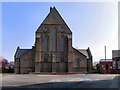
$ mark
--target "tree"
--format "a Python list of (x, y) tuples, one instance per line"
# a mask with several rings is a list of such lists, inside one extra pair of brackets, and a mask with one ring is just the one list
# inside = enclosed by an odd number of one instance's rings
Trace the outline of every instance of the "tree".
[(0, 68), (4, 67), (5, 68), (9, 68), (9, 64), (8, 60), (1, 56), (0, 57)]
[(97, 72), (100, 73), (100, 64), (98, 64), (96, 65), (97, 69)]

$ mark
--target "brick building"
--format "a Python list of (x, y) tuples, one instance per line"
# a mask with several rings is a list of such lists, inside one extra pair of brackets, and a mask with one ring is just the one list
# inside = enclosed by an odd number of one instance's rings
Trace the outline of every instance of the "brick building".
[(34, 46), (33, 45), (32, 49), (21, 49), (19, 46), (17, 49), (14, 57), (15, 59), (15, 73), (27, 73), (31, 72), (40, 73), (44, 73), (42, 72), (49, 73), (88, 73), (92, 72), (92, 55), (90, 49), (76, 49), (72, 47), (72, 33), (70, 29), (62, 18), (58, 12), (55, 7), (50, 7), (50, 12), (42, 23), (38, 28), (36, 32), (36, 38)]
[(104, 60), (106, 59), (101, 59), (100, 61), (100, 65), (101, 73), (109, 73), (120, 74), (120, 50), (113, 50), (112, 53), (112, 59), (108, 59)]
[(120, 50), (113, 50), (112, 53), (113, 64), (113, 68), (112, 73), (119, 73), (120, 75)]
[(111, 73), (111, 72), (113, 69), (113, 60), (112, 59), (108, 59), (104, 60), (106, 59), (101, 59), (100, 62), (100, 69), (101, 73), (107, 73), (105, 74), (110, 73)]

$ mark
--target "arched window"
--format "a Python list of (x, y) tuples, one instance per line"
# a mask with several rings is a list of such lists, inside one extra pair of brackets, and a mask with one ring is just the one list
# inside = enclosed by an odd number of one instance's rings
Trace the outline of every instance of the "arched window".
[(64, 37), (61, 37), (61, 52), (65, 51), (64, 50)]
[(46, 26), (44, 29), (44, 31), (47, 31), (48, 30)]
[(75, 68), (79, 68), (80, 66), (80, 60), (79, 59), (75, 59), (73, 63), (73, 67)]
[(76, 60), (76, 67), (79, 68), (80, 66), (80, 61), (78, 60)]
[(47, 46), (48, 39), (46, 35), (44, 38), (44, 51), (47, 52), (48, 44)]
[(52, 32), (52, 51), (55, 52), (56, 50), (56, 29), (53, 29)]
[(61, 26), (60, 31), (63, 32), (64, 30), (63, 26), (62, 28)]

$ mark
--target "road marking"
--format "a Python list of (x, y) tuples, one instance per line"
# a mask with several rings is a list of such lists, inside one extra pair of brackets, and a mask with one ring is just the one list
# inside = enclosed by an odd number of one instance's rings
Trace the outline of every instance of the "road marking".
[(65, 83), (73, 82), (77, 82), (88, 81), (92, 81), (92, 79), (88, 78), (64, 78), (60, 79), (53, 79), (49, 81), (52, 82), (65, 82), (63, 83), (67, 82)]

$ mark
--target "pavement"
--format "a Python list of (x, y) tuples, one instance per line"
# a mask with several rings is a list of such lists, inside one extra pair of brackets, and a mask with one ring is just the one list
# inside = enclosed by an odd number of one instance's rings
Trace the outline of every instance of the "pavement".
[(38, 75), (34, 74), (3, 74), (5, 75), (0, 75), (0, 80), (2, 84), (1, 86), (0, 84), (0, 87), (6, 88), (10, 87), (11, 88), (120, 88), (119, 85), (120, 87), (120, 75), (116, 74), (75, 74), (59, 75), (42, 75), (36, 74)]

